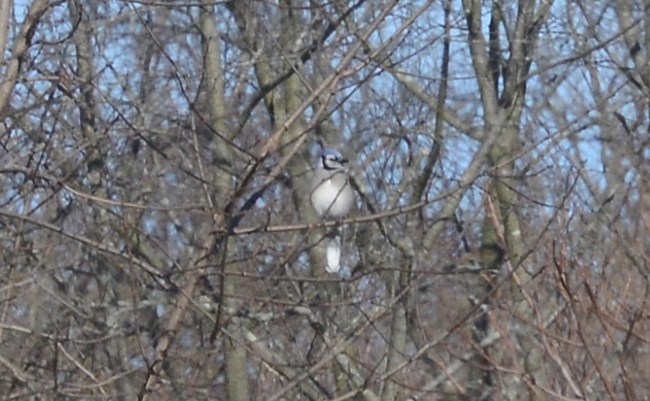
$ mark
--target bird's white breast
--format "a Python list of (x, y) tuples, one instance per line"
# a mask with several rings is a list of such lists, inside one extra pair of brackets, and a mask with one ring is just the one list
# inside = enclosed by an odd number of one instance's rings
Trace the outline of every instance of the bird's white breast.
[(316, 185), (311, 195), (311, 200), (314, 208), (319, 215), (335, 218), (339, 218), (345, 216), (350, 210), (353, 203), (351, 187), (346, 179), (343, 188), (334, 183), (333, 178), (329, 178)]

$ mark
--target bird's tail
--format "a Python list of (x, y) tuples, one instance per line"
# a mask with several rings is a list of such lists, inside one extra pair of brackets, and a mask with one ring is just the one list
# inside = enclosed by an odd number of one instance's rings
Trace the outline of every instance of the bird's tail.
[(340, 232), (337, 230), (328, 235), (326, 251), (326, 270), (330, 273), (338, 273), (340, 269), (341, 249), (341, 239)]

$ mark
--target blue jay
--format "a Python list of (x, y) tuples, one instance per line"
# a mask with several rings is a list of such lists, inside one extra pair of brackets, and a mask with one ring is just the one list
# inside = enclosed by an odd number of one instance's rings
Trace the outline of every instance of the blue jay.
[[(313, 174), (311, 185), (311, 202), (318, 215), (324, 218), (338, 219), (347, 216), (354, 204), (354, 194), (343, 164), (348, 162), (338, 151), (328, 148), (323, 148), (319, 163)], [(340, 268), (341, 246), (341, 238), (339, 230), (335, 228), (328, 236), (326, 254), (326, 270), (331, 273), (337, 273)]]

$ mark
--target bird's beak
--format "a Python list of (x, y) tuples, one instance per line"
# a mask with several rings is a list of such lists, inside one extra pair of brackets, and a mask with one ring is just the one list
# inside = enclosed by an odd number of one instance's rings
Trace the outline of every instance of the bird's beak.
[(339, 158), (338, 161), (339, 163), (344, 164), (349, 162), (349, 160), (344, 158)]

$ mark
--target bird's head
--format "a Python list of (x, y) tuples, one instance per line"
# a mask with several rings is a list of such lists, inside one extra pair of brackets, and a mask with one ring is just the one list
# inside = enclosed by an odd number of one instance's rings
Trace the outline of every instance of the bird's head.
[(324, 148), (321, 153), (321, 161), (322, 167), (326, 170), (339, 170), (344, 168), (344, 164), (349, 161), (343, 157), (340, 152), (334, 149), (330, 148)]

